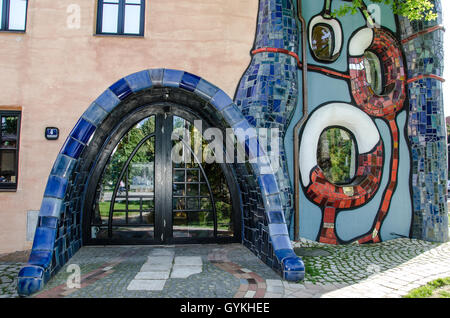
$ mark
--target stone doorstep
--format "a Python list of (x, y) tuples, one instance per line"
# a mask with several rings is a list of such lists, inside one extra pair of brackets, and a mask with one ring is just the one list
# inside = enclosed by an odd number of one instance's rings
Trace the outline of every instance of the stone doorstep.
[(171, 272), (170, 278), (186, 278), (192, 275), (201, 273), (203, 269), (202, 266), (192, 265), (174, 265), (172, 269), (172, 274)]
[(144, 264), (153, 264), (158, 265), (169, 264), (171, 265), (173, 261), (174, 256), (148, 256), (148, 259), (146, 263)]
[(127, 290), (134, 291), (162, 291), (164, 288), (166, 281), (167, 280), (141, 280), (135, 279), (130, 282), (130, 283), (127, 288)]
[(162, 272), (169, 271), (172, 267), (172, 263), (166, 264), (152, 264), (144, 263), (140, 270), (142, 272), (149, 272), (164, 271)]
[(201, 266), (203, 265), (202, 258), (199, 256), (179, 256), (175, 257), (175, 263), (174, 261), (175, 266), (180, 265), (186, 265), (190, 266), (193, 265), (197, 266)]
[(150, 253), (150, 257), (159, 256), (174, 256), (175, 252), (174, 250), (166, 249), (167, 248), (164, 248), (160, 249), (153, 249)]
[(138, 273), (137, 274), (135, 277), (136, 280), (164, 280), (169, 278), (170, 272), (171, 271), (161, 271), (143, 272), (142, 271)]

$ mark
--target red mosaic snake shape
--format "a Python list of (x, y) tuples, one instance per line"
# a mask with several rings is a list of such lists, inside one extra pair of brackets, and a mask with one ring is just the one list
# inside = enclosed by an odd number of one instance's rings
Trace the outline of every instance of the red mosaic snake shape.
[[(380, 230), (382, 223), (388, 212), (393, 193), (397, 184), (399, 153), (399, 133), (396, 121), (396, 115), (403, 107), (406, 96), (406, 77), (400, 45), (391, 33), (386, 30), (378, 28), (364, 28), (355, 33), (350, 41), (349, 50), (349, 69), (352, 94), (358, 107), (371, 117), (381, 118), (388, 122), (393, 141), (390, 180), (383, 197), (373, 225), (370, 231), (359, 238), (358, 243), (380, 242)], [(367, 203), (378, 190), (381, 179), (383, 164), (383, 149), (381, 141), (371, 153), (360, 155), (358, 159), (358, 171), (352, 184), (341, 186), (336, 185), (328, 181), (320, 167), (316, 166), (313, 170), (311, 176), (311, 182), (306, 191), (308, 197), (319, 206), (323, 207), (323, 224), (318, 237), (319, 242), (334, 244), (339, 243), (335, 230), (336, 215), (340, 210), (359, 207)], [(374, 52), (378, 57), (383, 70), (384, 87), (382, 95), (376, 95), (367, 79), (367, 72), (364, 62), (364, 54), (367, 49)], [(351, 193), (344, 190), (351, 189)]]

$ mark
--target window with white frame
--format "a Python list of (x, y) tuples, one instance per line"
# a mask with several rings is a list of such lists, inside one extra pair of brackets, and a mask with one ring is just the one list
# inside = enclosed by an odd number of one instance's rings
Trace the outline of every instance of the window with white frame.
[(28, 0), (0, 0), (0, 31), (17, 31), (24, 32), (26, 28), (27, 12)]
[(122, 35), (127, 35), (144, 36), (144, 31), (145, 5), (145, 0), (98, 0), (97, 25), (97, 34)]

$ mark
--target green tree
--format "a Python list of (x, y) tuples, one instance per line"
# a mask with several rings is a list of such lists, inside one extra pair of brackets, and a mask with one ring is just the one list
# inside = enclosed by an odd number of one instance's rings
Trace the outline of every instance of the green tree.
[[(391, 6), (393, 13), (399, 15), (407, 17), (410, 21), (419, 20), (428, 20), (426, 21), (434, 20), (438, 17), (434, 10), (434, 3), (430, 0), (371, 0), (372, 3), (382, 3)], [(346, 4), (342, 6), (338, 9), (333, 12), (333, 15), (342, 17), (348, 13), (354, 14), (361, 9), (365, 7), (363, 0), (352, 0), (350, 4)]]

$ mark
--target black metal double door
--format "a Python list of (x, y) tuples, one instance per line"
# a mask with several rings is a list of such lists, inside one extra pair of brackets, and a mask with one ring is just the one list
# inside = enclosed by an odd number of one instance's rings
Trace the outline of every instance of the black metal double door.
[[(127, 132), (116, 146), (110, 157), (108, 166), (98, 187), (102, 192), (98, 196), (96, 209), (98, 217), (94, 218), (93, 228), (98, 229), (93, 239), (99, 242), (116, 243), (143, 243), (148, 244), (193, 243), (227, 241), (234, 239), (233, 209), (231, 202), (231, 197), (222, 165), (202, 163), (203, 146), (202, 133), (193, 125), (196, 118), (184, 113), (189, 119), (166, 112), (152, 115), (143, 119)], [(193, 142), (193, 136), (200, 136), (200, 156), (198, 152), (198, 138), (196, 152)], [(126, 162), (114, 169), (114, 164), (121, 161)], [(215, 193), (220, 200), (215, 202)], [(212, 177), (213, 183), (208, 179), (208, 175)], [(104, 220), (108, 219), (106, 230)], [(126, 152), (125, 148), (134, 150)], [(216, 203), (220, 208), (216, 211)]]
[[(156, 114), (155, 123), (155, 207), (154, 242), (164, 244), (182, 242), (192, 243), (222, 240), (233, 236), (232, 223), (232, 209), (231, 204), (227, 214), (230, 218), (225, 220), (228, 224), (224, 227), (219, 227), (218, 216), (212, 183), (208, 178), (207, 173), (215, 172), (219, 174), (211, 175), (210, 178), (219, 178), (213, 183), (221, 185), (222, 191), (225, 187), (229, 198), (229, 192), (222, 172), (218, 165), (214, 170), (214, 165), (203, 163), (202, 158), (203, 150), (202, 133), (195, 127), (192, 119), (188, 120), (170, 113)], [(194, 137), (200, 137), (200, 154), (194, 150)]]

